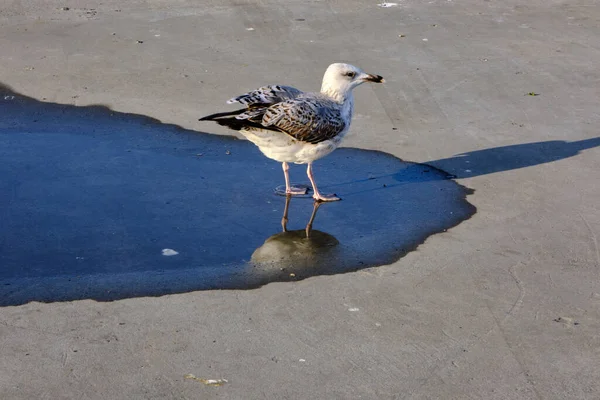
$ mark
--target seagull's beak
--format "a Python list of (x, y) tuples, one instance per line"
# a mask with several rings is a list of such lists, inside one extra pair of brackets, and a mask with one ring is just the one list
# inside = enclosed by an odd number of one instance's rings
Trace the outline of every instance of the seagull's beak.
[(382, 76), (379, 75), (365, 74), (362, 78), (363, 81), (367, 82), (380, 83), (384, 83), (385, 81)]

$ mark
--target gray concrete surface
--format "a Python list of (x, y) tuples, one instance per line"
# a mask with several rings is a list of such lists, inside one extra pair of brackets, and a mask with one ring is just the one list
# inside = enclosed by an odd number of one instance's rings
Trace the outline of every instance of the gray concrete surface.
[[(399, 1), (397, 6), (382, 9), (375, 2), (235, 1), (190, 2), (182, 1), (32, 1), (4, 2), (0, 8), (0, 80), (18, 92), (41, 100), (80, 105), (103, 103), (118, 111), (139, 113), (191, 129), (205, 130), (196, 121), (199, 116), (220, 109), (223, 99), (266, 82), (281, 82), (316, 90), (324, 68), (332, 61), (348, 61), (387, 78), (385, 87), (358, 89), (356, 117), (347, 146), (382, 150), (407, 160), (439, 164), (460, 154), (482, 155), (469, 167), (451, 163), (460, 183), (476, 190), (468, 199), (479, 210), (470, 220), (433, 237), (398, 262), (358, 272), (269, 285), (250, 291), (211, 291), (101, 303), (89, 300), (48, 304), (34, 303), (0, 309), (0, 399), (123, 399), (202, 398), (255, 399), (596, 399), (600, 397), (600, 260), (598, 237), (600, 230), (599, 133), (600, 55), (600, 8), (597, 1)], [(186, 374), (229, 382), (217, 387), (184, 378)]]

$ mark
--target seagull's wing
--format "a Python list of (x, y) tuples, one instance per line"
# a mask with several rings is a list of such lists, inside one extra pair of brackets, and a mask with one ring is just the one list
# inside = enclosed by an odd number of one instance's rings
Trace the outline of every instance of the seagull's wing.
[(275, 86), (266, 86), (232, 99), (228, 103), (238, 102), (249, 107), (233, 111), (214, 114), (201, 118), (200, 121), (214, 121), (221, 125), (240, 131), (248, 130), (252, 131), (261, 130), (267, 130), (281, 132), (290, 136), (299, 141), (315, 144), (334, 138), (347, 126), (341, 115), (340, 105), (331, 100), (309, 94), (305, 94), (296, 89), (285, 86), (273, 85)]
[(233, 98), (227, 101), (228, 104), (239, 103), (250, 108), (275, 104), (286, 100), (295, 98), (302, 94), (303, 92), (295, 88), (289, 86), (275, 85), (267, 85), (259, 88), (239, 96)]
[[(284, 101), (273, 105), (265, 110), (262, 116), (261, 125), (268, 129), (275, 129), (285, 133), (300, 141), (316, 144), (333, 138), (345, 129), (346, 124), (341, 114), (341, 110), (339, 104), (327, 99), (306, 97), (301, 97)], [(255, 120), (255, 116), (249, 120)]]

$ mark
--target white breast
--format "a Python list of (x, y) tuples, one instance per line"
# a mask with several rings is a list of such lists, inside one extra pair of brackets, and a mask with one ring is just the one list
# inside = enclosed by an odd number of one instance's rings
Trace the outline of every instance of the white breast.
[(279, 162), (284, 162), (302, 164), (312, 162), (326, 156), (336, 149), (341, 141), (343, 135), (340, 135), (333, 139), (314, 144), (297, 141), (284, 133), (265, 130), (242, 130), (241, 133), (250, 141), (256, 145), (265, 156)]

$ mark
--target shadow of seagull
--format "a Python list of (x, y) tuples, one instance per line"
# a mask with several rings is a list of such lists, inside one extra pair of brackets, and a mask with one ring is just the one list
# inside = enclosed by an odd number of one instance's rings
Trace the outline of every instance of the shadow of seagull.
[(548, 163), (572, 157), (578, 155), (581, 151), (600, 146), (600, 137), (596, 137), (572, 142), (559, 140), (527, 143), (484, 149), (458, 154), (448, 158), (430, 161), (425, 163), (444, 170), (458, 178), (467, 178), (529, 167)]
[[(328, 186), (332, 187), (365, 182), (371, 180), (392, 177), (396, 183), (384, 187), (372, 188), (350, 193), (350, 195), (359, 194), (400, 186), (417, 182), (421, 183), (443, 179), (462, 179), (525, 168), (557, 161), (575, 156), (586, 150), (600, 146), (600, 137), (596, 137), (572, 142), (559, 140), (518, 144), (478, 150), (458, 154), (451, 157), (419, 163), (406, 162), (404, 167), (391, 174), (376, 175), (350, 182), (341, 182)], [(430, 166), (430, 170), (421, 168), (425, 165)]]

